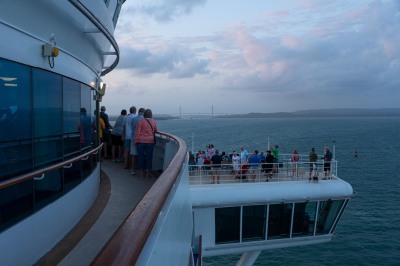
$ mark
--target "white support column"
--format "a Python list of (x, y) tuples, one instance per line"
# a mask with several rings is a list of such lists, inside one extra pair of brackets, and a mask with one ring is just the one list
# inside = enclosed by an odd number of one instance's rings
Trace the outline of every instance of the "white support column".
[(254, 264), (254, 263), (257, 259), (261, 252), (262, 251), (255, 251), (253, 252), (249, 252), (243, 253), (240, 259), (236, 265), (237, 266), (250, 266)]

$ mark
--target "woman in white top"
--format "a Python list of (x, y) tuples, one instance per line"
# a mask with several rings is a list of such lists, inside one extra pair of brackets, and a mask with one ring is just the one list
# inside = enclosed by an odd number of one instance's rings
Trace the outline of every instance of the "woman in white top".
[(240, 163), (241, 159), (236, 152), (237, 151), (233, 151), (232, 159), (233, 167), (236, 176), (239, 175), (240, 167)]
[(203, 155), (201, 154), (199, 154), (197, 160), (198, 171), (199, 170), (201, 170), (204, 164), (205, 159)]

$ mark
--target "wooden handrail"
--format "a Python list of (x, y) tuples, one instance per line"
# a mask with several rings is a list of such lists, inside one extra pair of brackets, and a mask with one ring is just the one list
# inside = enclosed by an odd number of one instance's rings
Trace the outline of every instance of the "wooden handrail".
[(88, 156), (97, 153), (103, 146), (103, 144), (102, 144), (90, 151), (79, 156), (73, 158), (41, 169), (31, 172), (12, 178), (5, 180), (0, 182), (0, 189), (3, 189), (20, 183), (34, 178), (38, 176), (42, 176), (44, 174), (55, 170), (71, 164), (72, 163), (79, 161)]
[(182, 139), (163, 133), (159, 133), (162, 135), (177, 142), (180, 147), (169, 165), (134, 209), (93, 261), (90, 265), (135, 265), (155, 223), (172, 188), (185, 162), (187, 151), (186, 143)]

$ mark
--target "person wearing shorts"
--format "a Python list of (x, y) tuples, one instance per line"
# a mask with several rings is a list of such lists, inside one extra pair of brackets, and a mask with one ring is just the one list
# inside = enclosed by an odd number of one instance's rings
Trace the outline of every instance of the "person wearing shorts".
[(331, 166), (332, 154), (327, 146), (326, 148), (325, 146), (325, 153), (323, 158), (324, 162), (324, 169), (325, 177), (324, 179), (330, 178), (330, 172)]

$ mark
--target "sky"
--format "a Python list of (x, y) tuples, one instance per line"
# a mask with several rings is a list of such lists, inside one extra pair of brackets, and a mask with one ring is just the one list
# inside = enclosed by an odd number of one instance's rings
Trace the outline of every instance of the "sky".
[(286, 112), (313, 109), (348, 108), (400, 108), (400, 1), (380, 0), (335, 1), (309, 0), (270, 1), (260, 0), (127, 0), (123, 5), (114, 36), (120, 48), (120, 59), (118, 67), (102, 78), (108, 88), (101, 104), (106, 106), (109, 114), (119, 114), (122, 109), (127, 109), (131, 106), (150, 108), (154, 114), (232, 114)]

